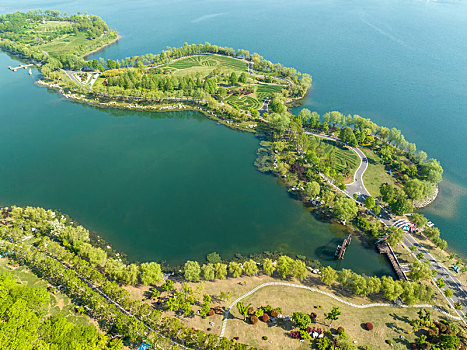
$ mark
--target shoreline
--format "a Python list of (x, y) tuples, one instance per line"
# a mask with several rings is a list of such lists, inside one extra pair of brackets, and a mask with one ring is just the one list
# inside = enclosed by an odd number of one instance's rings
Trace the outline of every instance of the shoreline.
[(438, 183), (435, 187), (434, 192), (430, 195), (424, 198), (413, 203), (415, 209), (422, 209), (427, 207), (433, 203), (436, 199), (439, 193), (439, 188)]
[(115, 39), (108, 43), (88, 53), (83, 56), (82, 55), (83, 59), (86, 59), (87, 57), (100, 51), (108, 46), (109, 46), (119, 41), (119, 40), (123, 37), (118, 34), (117, 33), (117, 37)]

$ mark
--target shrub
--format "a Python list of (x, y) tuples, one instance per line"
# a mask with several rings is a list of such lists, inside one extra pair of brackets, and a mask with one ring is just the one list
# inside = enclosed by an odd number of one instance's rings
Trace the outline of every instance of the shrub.
[(317, 314), (315, 312), (311, 312), (313, 313), (310, 313), (310, 318), (314, 320), (317, 318)]
[(257, 316), (255, 315), (254, 315), (250, 317), (250, 320), (252, 324), (256, 324), (259, 320)]
[(208, 313), (209, 316), (213, 316), (215, 313), (216, 312), (212, 309), (210, 309)]
[(279, 314), (279, 312), (275, 309), (274, 308), (271, 312), (271, 317), (277, 317)]
[(255, 312), (254, 308), (253, 307), (249, 307), (248, 312), (249, 315), (253, 315)]
[(267, 336), (263, 336), (262, 338), (263, 340), (267, 340), (269, 338)]
[(371, 322), (367, 322), (366, 325), (366, 329), (370, 331), (374, 329), (372, 328), (374, 328), (372, 323)]
[(337, 329), (338, 334), (344, 333), (345, 331), (343, 327), (339, 326)]
[(264, 313), (262, 317), (262, 321), (265, 322), (269, 321), (269, 315), (265, 313)]

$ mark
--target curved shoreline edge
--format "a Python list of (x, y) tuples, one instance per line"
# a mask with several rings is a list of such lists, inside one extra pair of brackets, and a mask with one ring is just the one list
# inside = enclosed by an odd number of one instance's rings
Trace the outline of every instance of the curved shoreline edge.
[(108, 43), (84, 55), (83, 58), (87, 58), (89, 56), (98, 52), (102, 50), (108, 46), (109, 46), (119, 41), (119, 40), (123, 37), (118, 34), (117, 33), (117, 37), (115, 39)]

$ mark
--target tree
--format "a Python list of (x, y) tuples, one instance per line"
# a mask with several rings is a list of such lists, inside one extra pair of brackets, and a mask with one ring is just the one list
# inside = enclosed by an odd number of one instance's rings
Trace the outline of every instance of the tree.
[(420, 164), (421, 171), (420, 172), (422, 177), (423, 177), (428, 181), (434, 184), (437, 183), (441, 182), (442, 179), (443, 169), (440, 164), (436, 159), (432, 159)]
[(296, 325), (298, 327), (302, 330), (304, 330), (311, 324), (311, 320), (308, 314), (306, 314), (302, 312), (294, 312), (292, 318), (293, 321)]
[(222, 279), (220, 280), (226, 279), (227, 273), (227, 265), (222, 263), (216, 263), (215, 266), (215, 275), (217, 279)]
[(414, 261), (411, 265), (409, 276), (411, 280), (417, 282), (423, 280), (427, 280), (431, 279), (432, 275), (432, 271), (429, 266), (429, 263), (421, 263), (418, 261)]
[(238, 80), (239, 80), (239, 82), (243, 84), (247, 83), (248, 79), (247, 74), (244, 72), (242, 72)]
[(243, 263), (243, 269), (246, 275), (250, 276), (255, 275), (258, 273), (258, 268), (256, 262), (251, 259)]
[(342, 221), (345, 221), (353, 219), (357, 214), (358, 210), (358, 208), (356, 204), (352, 199), (348, 198), (339, 198), (341, 199), (337, 200), (334, 206), (334, 213), (336, 217)]
[(219, 254), (215, 252), (213, 252), (207, 255), (207, 261), (212, 264), (221, 263), (221, 258)]
[(375, 199), (371, 196), (369, 196), (365, 198), (365, 207), (371, 210), (372, 209), (375, 207)]
[(215, 269), (213, 264), (209, 263), (207, 264), (203, 264), (203, 266), (201, 268), (201, 273), (203, 277), (204, 280), (210, 281), (214, 280), (215, 276)]
[(229, 271), (231, 275), (235, 278), (241, 276), (243, 270), (241, 265), (238, 263), (234, 262), (230, 262), (229, 265)]
[(138, 281), (138, 277), (139, 269), (137, 265), (135, 264), (131, 264), (127, 266), (123, 272), (121, 279), (125, 284), (130, 285), (136, 285)]
[(304, 187), (304, 192), (307, 197), (314, 198), (319, 195), (320, 191), (320, 184), (315, 181), (310, 181), (312, 182), (307, 182)]
[(263, 269), (264, 273), (268, 276), (271, 276), (273, 273), (275, 269), (275, 267), (273, 264), (272, 260), (268, 258), (265, 258), (263, 261)]
[(269, 106), (269, 107), (273, 113), (281, 114), (285, 112), (286, 110), (286, 108), (280, 99), (276, 97), (274, 97), (271, 102)]
[(236, 85), (238, 82), (238, 78), (235, 72), (232, 72), (229, 77), (229, 81), (231, 85)]
[(410, 217), (410, 221), (414, 223), (417, 227), (422, 228), (426, 225), (428, 221), (426, 217), (421, 214), (417, 213), (415, 213)]
[(433, 186), (431, 183), (417, 179), (413, 179), (408, 181), (405, 185), (404, 190), (409, 197), (409, 198), (414, 199), (421, 199), (425, 197), (432, 192), (433, 188)]
[(412, 207), (408, 201), (405, 197), (406, 196), (400, 196), (390, 204), (392, 212), (397, 215), (402, 215), (408, 212), (412, 209)]
[(453, 296), (453, 290), (448, 288), (448, 290), (447, 288), (444, 292), (444, 295), (449, 298)]
[(278, 260), (276, 265), (277, 269), (277, 271), (282, 278), (284, 279), (292, 273), (293, 269), (294, 260), (291, 258), (287, 256), (280, 256)]
[(140, 265), (140, 279), (142, 283), (142, 284), (147, 285), (153, 284), (157, 282), (161, 282), (163, 279), (163, 274), (160, 265), (154, 262), (149, 262), (151, 263), (144, 263)]
[(357, 145), (357, 141), (355, 135), (353, 131), (350, 127), (345, 127), (341, 129), (339, 137), (342, 141), (348, 144), (353, 147), (356, 147)]
[(392, 246), (394, 246), (398, 244), (402, 241), (404, 237), (404, 233), (402, 229), (394, 226), (390, 227), (386, 229), (387, 238), (387, 242)]
[(173, 282), (169, 279), (166, 279), (163, 285), (162, 286), (162, 287), (166, 292), (174, 290), (174, 286)]
[(300, 281), (302, 281), (306, 276), (308, 271), (305, 263), (302, 261), (298, 259), (296, 260), (295, 261), (293, 267), (293, 276)]
[(381, 211), (381, 208), (379, 206), (375, 206), (372, 210), (375, 215), (379, 215)]
[(458, 337), (456, 335), (452, 334), (441, 334), (439, 337), (440, 340), (439, 344), (441, 349), (458, 349), (460, 341)]
[(337, 278), (337, 273), (332, 267), (328, 266), (325, 266), (321, 271), (321, 273), (320, 278), (322, 282), (328, 286), (331, 286), (333, 282), (335, 282)]
[(333, 307), (330, 313), (326, 314), (325, 315), (325, 319), (331, 320), (329, 327), (331, 327), (332, 323), (340, 317), (338, 316), (342, 314), (341, 313), (339, 310), (339, 307)]
[(187, 261), (184, 266), (184, 276), (187, 281), (198, 282), (200, 281), (200, 277), (201, 269), (198, 262), (194, 261)]
[(444, 288), (445, 284), (444, 280), (442, 278), (438, 278), (440, 279), (436, 280), (436, 284), (440, 289)]
[(384, 276), (381, 279), (381, 289), (385, 297), (389, 300), (393, 301), (397, 299), (403, 292), (403, 290), (402, 285), (398, 282), (400, 281), (394, 281), (392, 277)]
[(238, 301), (236, 305), (238, 312), (242, 315), (244, 320), (245, 320), (248, 315), (248, 310), (252, 304), (251, 303), (246, 306), (245, 306), (243, 301)]

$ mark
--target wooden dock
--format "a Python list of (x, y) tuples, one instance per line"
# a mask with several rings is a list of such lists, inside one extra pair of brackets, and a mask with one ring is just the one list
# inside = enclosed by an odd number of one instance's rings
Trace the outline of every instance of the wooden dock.
[(349, 234), (347, 238), (343, 241), (342, 245), (338, 245), (335, 254), (335, 259), (336, 259), (340, 260), (344, 258), (344, 255), (347, 248), (350, 244), (351, 240), (351, 234)]
[(9, 66), (8, 68), (13, 71), (16, 72), (18, 70), (23, 68), (24, 69), (28, 68), (29, 67), (33, 66), (33, 64), (23, 65), (22, 63), (21, 65), (17, 67), (13, 67)]
[(385, 241), (381, 241), (376, 244), (376, 248), (380, 254), (386, 254), (390, 263), (398, 278), (404, 280), (408, 280), (407, 276), (404, 273), (398, 260), (389, 244)]

